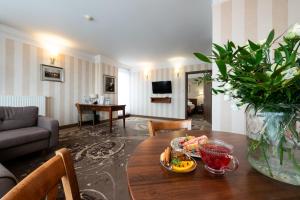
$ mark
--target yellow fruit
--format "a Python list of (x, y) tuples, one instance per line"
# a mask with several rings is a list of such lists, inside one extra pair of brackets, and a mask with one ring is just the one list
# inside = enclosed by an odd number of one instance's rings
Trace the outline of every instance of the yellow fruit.
[(172, 171), (180, 173), (183, 173), (192, 171), (194, 167), (194, 162), (192, 161), (183, 161), (179, 162), (179, 163), (175, 165), (174, 163), (172, 166)]

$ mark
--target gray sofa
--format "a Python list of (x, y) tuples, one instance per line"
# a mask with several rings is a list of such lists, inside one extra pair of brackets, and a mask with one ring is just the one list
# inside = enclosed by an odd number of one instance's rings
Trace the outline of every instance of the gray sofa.
[[(0, 162), (21, 156), (30, 153), (37, 151), (51, 148), (57, 145), (58, 143), (59, 126), (58, 121), (47, 117), (38, 116), (38, 107), (0, 107)], [(16, 179), (12, 173), (7, 170), (4, 166), (0, 164), (0, 198), (9, 190), (16, 184)]]
[(0, 107), (0, 161), (2, 161), (10, 159), (30, 153), (37, 151), (54, 147), (58, 144), (58, 138), (59, 126), (58, 121), (42, 116), (38, 116), (38, 107)]

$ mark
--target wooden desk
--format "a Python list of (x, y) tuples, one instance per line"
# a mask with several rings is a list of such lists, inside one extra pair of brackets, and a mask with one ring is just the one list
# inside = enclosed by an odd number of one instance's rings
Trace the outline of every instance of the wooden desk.
[[(300, 199), (300, 187), (290, 185), (273, 180), (261, 174), (251, 167), (247, 160), (247, 153), (246, 136), (242, 135), (218, 132), (200, 131), (178, 131), (171, 133), (163, 133), (153, 137), (148, 138), (139, 145), (131, 156), (128, 162), (127, 172), (127, 176), (130, 193), (133, 200), (190, 200), (215, 200), (219, 199), (228, 200), (275, 200), (283, 199), (296, 200)], [(167, 171), (161, 166), (159, 161), (161, 152), (170, 144), (171, 139), (181, 136), (185, 136), (187, 134), (197, 136), (205, 134), (210, 138), (220, 139), (226, 141), (234, 146), (234, 155), (239, 159), (240, 165), (236, 172), (228, 173), (223, 176), (215, 177), (206, 171), (201, 160), (198, 160), (198, 165), (196, 171), (186, 174), (181, 174), (171, 173)]]
[[(94, 112), (94, 116), (97, 111), (109, 112), (109, 118), (110, 128), (110, 132), (112, 132), (112, 112), (122, 110), (123, 112), (123, 126), (125, 129), (125, 109), (126, 105), (107, 105), (89, 104), (82, 104), (76, 103), (75, 105), (78, 111), (80, 117), (79, 118), (79, 125), (81, 129), (82, 121), (82, 117), (83, 111), (89, 110), (87, 111), (92, 111)], [(94, 124), (94, 119), (93, 121), (93, 126)]]

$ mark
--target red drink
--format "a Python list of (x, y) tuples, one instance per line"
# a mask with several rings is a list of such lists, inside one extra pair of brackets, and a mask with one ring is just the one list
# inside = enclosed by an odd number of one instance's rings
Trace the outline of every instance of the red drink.
[[(225, 142), (218, 140), (210, 140), (205, 144), (203, 144), (199, 145), (200, 149), (200, 153), (202, 160), (205, 164), (205, 168), (210, 172), (216, 174), (224, 174), (226, 170), (228, 171), (232, 171), (237, 169), (238, 165), (238, 160), (234, 157), (231, 155), (233, 151), (233, 147), (230, 145), (225, 143)], [(230, 169), (229, 165), (231, 162), (232, 160), (233, 165)]]
[(218, 170), (222, 169), (225, 167), (227, 167), (231, 160), (231, 158), (227, 155), (230, 154), (230, 149), (227, 148), (223, 146), (221, 146), (214, 144), (205, 144), (201, 150), (200, 151), (202, 160), (211, 168)]

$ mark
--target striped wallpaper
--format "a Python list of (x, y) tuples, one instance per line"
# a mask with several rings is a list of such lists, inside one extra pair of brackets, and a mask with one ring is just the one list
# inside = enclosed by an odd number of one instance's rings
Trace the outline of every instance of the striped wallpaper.
[[(204, 70), (212, 69), (209, 64), (200, 64), (198, 65), (192, 65), (183, 67), (180, 72), (178, 78), (174, 68), (170, 68), (152, 69), (148, 74), (148, 80), (143, 71), (131, 71), (130, 84), (131, 91), (130, 92), (130, 110), (131, 114), (136, 115), (150, 116), (170, 118), (185, 119), (185, 72)], [(170, 79), (172, 82), (172, 94), (168, 95), (157, 95), (152, 94), (152, 81), (165, 81)], [(151, 97), (156, 97), (159, 96), (168, 96), (172, 98), (172, 104), (159, 104), (151, 103), (150, 100)]]
[[(100, 96), (104, 96), (105, 98), (109, 98), (111, 102), (111, 104), (118, 104), (118, 83), (117, 79), (118, 75), (118, 67), (116, 67), (116, 64), (108, 61), (104, 61), (103, 57), (99, 55), (98, 54), (95, 58), (96, 69), (95, 76), (97, 77), (95, 81), (95, 93), (99, 95)], [(103, 85), (104, 80), (103, 79), (103, 75), (107, 75), (116, 77), (115, 82), (115, 90), (116, 88), (115, 94), (106, 94), (102, 91), (104, 91)], [(100, 114), (100, 120), (107, 119), (108, 119), (108, 113), (102, 112)], [(117, 117), (117, 112), (113, 112), (113, 117)]]
[[(300, 0), (215, 0), (213, 4), (213, 43), (223, 43), (230, 39), (240, 44), (244, 44), (249, 39), (256, 41), (265, 39), (270, 31), (273, 27), (278, 35), (285, 31), (291, 24), (300, 23), (300, 13), (298, 9), (300, 6)], [(224, 101), (222, 95), (213, 96), (212, 129), (245, 134), (245, 115), (243, 109), (235, 112), (230, 109), (230, 103)], [(217, 73), (217, 68), (214, 64), (213, 69), (213, 74)], [(214, 83), (215, 87), (218, 84)]]
[[(0, 95), (33, 96), (47, 96), (47, 115), (59, 120), (60, 125), (65, 125), (75, 123), (77, 122), (77, 111), (75, 108), (75, 103), (83, 101), (84, 96), (94, 93), (102, 95), (103, 91), (97, 84), (102, 85), (102, 82), (96, 82), (96, 80), (102, 80), (103, 74), (113, 75), (117, 75), (117, 68), (109, 64), (101, 63), (96, 65), (94, 59), (85, 59), (72, 55), (68, 55), (64, 53), (60, 54), (56, 62), (56, 66), (63, 67), (65, 70), (65, 83), (56, 82), (42, 81), (40, 79), (40, 64), (49, 64), (49, 56), (46, 50), (42, 48), (18, 39), (15, 39), (0, 32)], [(104, 95), (111, 98), (113, 103), (117, 103), (117, 94), (111, 95)]]

